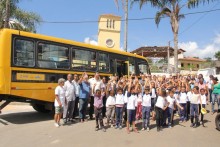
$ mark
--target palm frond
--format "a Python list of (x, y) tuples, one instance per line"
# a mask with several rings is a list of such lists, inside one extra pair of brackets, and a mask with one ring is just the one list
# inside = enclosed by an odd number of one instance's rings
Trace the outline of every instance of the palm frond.
[(149, 4), (147, 3), (151, 4), (152, 7), (156, 7), (159, 8), (163, 7), (163, 0), (132, 0), (131, 3), (132, 6), (134, 3), (139, 3), (140, 10), (142, 8), (144, 4)]
[(198, 7), (200, 4), (204, 4), (203, 5), (207, 3), (209, 3), (215, 1), (219, 1), (217, 0), (188, 0), (187, 4), (188, 8), (193, 8)]
[(40, 16), (32, 12), (27, 12), (22, 10), (18, 8), (17, 8), (14, 13), (12, 17), (15, 18), (25, 26), (26, 26), (27, 29), (28, 27), (31, 32), (35, 32), (37, 30), (35, 30), (37, 23), (38, 25), (41, 19)]
[(165, 16), (166, 16), (170, 17), (172, 12), (171, 11), (169, 8), (163, 8), (162, 10), (157, 12), (155, 18), (155, 22), (158, 28), (161, 18)]

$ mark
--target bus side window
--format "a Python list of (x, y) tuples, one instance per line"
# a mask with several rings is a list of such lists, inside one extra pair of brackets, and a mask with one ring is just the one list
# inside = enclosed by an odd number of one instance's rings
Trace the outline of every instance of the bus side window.
[(44, 68), (59, 69), (69, 69), (69, 50), (68, 48), (63, 46), (50, 44), (46, 43), (38, 43), (38, 47), (37, 45), (38, 51), (38, 67)]
[(97, 69), (97, 60), (96, 62), (97, 57), (96, 56), (96, 52), (87, 50), (77, 49), (72, 49), (72, 67), (74, 70), (87, 71), (96, 71)]
[(15, 39), (14, 42), (14, 46), (13, 63), (17, 66), (22, 66), (31, 67), (35, 66), (35, 57), (34, 42), (29, 40), (17, 39)]
[(99, 71), (105, 72), (109, 72), (109, 58), (108, 54), (104, 53), (99, 53)]

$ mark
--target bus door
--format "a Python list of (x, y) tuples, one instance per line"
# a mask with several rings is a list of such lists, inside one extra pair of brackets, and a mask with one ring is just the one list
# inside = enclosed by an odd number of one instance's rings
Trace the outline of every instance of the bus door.
[(128, 71), (129, 63), (128, 61), (124, 61), (116, 60), (116, 73), (119, 77), (119, 78), (125, 75), (128, 75)]

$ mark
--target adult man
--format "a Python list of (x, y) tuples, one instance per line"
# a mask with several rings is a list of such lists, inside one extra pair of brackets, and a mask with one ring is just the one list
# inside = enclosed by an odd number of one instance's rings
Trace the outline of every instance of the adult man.
[[(98, 72), (96, 72), (94, 76), (94, 78), (89, 79), (90, 87), (92, 92), (91, 95), (90, 104), (89, 115), (91, 120), (93, 119), (94, 107), (94, 95), (93, 91), (96, 91), (97, 89), (101, 90), (102, 80), (101, 81), (100, 76)], [(94, 84), (96, 84), (95, 88), (94, 86)], [(94, 87), (95, 89), (93, 90)]]
[(86, 111), (88, 103), (88, 99), (90, 95), (91, 90), (90, 85), (88, 81), (88, 76), (85, 72), (81, 77), (78, 83), (79, 83), (80, 88), (79, 97), (79, 117), (81, 122), (84, 122), (86, 118)]
[(77, 74), (74, 74), (74, 78), (73, 81), (72, 81), (75, 88), (76, 99), (75, 100), (75, 105), (74, 110), (73, 119), (79, 114), (79, 110), (78, 106), (79, 102), (79, 95), (80, 87), (78, 82), (79, 78)]
[(72, 75), (70, 74), (67, 75), (67, 80), (64, 85), (65, 94), (66, 100), (66, 105), (64, 107), (64, 111), (63, 116), (64, 124), (68, 121), (72, 121), (72, 119), (75, 103), (75, 89), (74, 85), (72, 81)]

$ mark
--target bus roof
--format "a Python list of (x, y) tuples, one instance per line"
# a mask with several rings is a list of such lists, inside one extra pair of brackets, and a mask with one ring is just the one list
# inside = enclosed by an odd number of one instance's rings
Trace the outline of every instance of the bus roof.
[(32, 33), (23, 31), (15, 30), (11, 29), (7, 29), (3, 28), (5, 29), (1, 29), (2, 34), (6, 33), (7, 34), (12, 34), (19, 35), (27, 37), (35, 38), (44, 40), (48, 40), (53, 41), (59, 43), (69, 44), (78, 46), (93, 49), (107, 52), (111, 52), (113, 53), (126, 55), (128, 56), (140, 58), (145, 60), (147, 59), (139, 55), (133, 54), (129, 52), (126, 52), (118, 49), (113, 49), (109, 50), (109, 48), (98, 46), (88, 44), (71, 40), (69, 40), (61, 38), (54, 37), (45, 35)]

